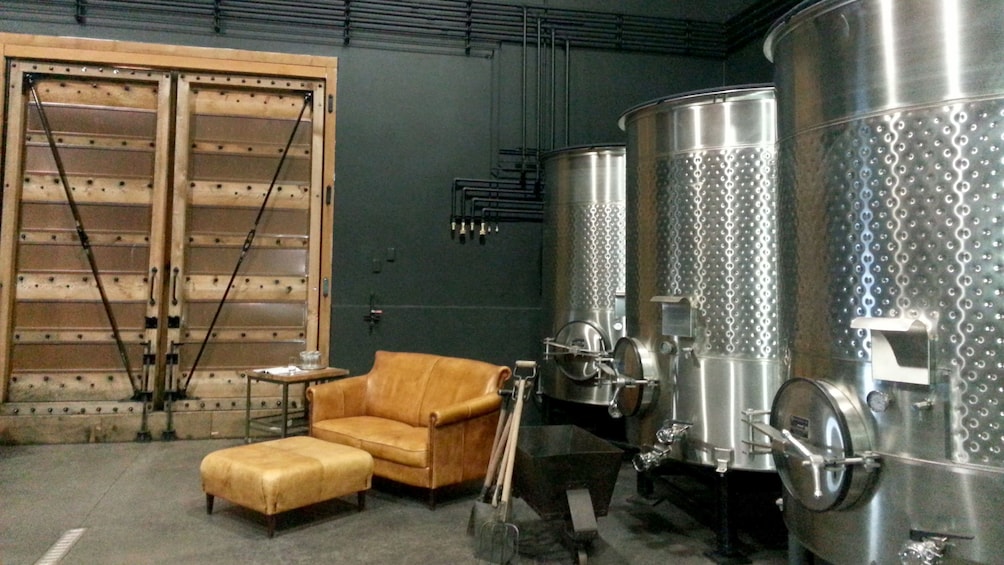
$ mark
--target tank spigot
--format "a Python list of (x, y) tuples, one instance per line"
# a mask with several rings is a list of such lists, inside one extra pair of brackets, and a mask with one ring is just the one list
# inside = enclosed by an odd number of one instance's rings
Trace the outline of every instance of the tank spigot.
[(918, 541), (911, 540), (904, 543), (898, 555), (902, 565), (937, 565), (941, 563), (944, 556), (944, 551), (947, 544), (947, 537), (939, 536), (930, 536)]
[(661, 446), (657, 445), (647, 452), (641, 452), (634, 456), (632, 460), (633, 467), (637, 472), (642, 473), (650, 470), (658, 466), (663, 460), (667, 459), (670, 451), (669, 446)]
[(659, 442), (671, 445), (675, 443), (684, 437), (692, 426), (690, 423), (676, 422), (672, 422), (669, 428), (665, 425), (656, 432), (656, 438)]
[(689, 423), (666, 421), (656, 433), (657, 442), (649, 452), (640, 453), (633, 458), (633, 465), (636, 471), (645, 472), (659, 465), (664, 461), (669, 458), (674, 444), (686, 436), (688, 430), (693, 426)]

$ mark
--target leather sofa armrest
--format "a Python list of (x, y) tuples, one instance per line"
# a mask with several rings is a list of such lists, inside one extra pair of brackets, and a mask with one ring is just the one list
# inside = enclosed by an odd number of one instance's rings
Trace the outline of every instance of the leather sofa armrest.
[(367, 375), (362, 375), (316, 385), (309, 387), (306, 392), (306, 396), (310, 409), (310, 424), (323, 420), (364, 415), (367, 384)]
[(501, 398), (496, 392), (477, 397), (433, 411), (430, 415), (429, 428), (439, 427), (489, 414), (500, 409), (501, 403)]

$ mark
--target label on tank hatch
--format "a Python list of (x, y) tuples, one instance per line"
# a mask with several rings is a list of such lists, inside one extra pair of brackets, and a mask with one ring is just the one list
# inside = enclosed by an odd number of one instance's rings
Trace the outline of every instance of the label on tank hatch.
[(809, 435), (808, 431), (810, 422), (807, 418), (796, 416), (791, 416), (789, 422), (789, 430), (793, 436), (803, 439), (808, 439)]

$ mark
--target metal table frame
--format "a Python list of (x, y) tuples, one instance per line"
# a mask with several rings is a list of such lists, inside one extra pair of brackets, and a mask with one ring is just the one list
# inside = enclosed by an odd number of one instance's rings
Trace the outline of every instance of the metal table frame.
[[(247, 443), (251, 443), (251, 429), (256, 426), (267, 431), (275, 431), (275, 425), (268, 422), (277, 418), (277, 416), (264, 416), (255, 418), (251, 418), (251, 381), (267, 382), (280, 385), (282, 397), (279, 427), (279, 437), (286, 437), (290, 433), (289, 386), (297, 384), (316, 384), (344, 378), (349, 375), (348, 370), (340, 368), (330, 367), (309, 370), (299, 369), (295, 367), (274, 367), (275, 368), (249, 370), (243, 374), (246, 379), (246, 400), (245, 439)], [(306, 404), (304, 399), (302, 416), (306, 417)]]

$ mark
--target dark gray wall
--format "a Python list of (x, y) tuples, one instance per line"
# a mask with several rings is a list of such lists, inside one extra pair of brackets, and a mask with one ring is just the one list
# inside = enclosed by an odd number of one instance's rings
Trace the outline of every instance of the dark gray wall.
[[(375, 349), (421, 351), (477, 358), (508, 365), (521, 358), (538, 359), (541, 353), (541, 225), (534, 223), (506, 223), (482, 243), (450, 237), (449, 221), (452, 178), (461, 177), (489, 178), (496, 148), (519, 148), (522, 143), (522, 51), (517, 44), (478, 50), (468, 57), (460, 50), (432, 52), (304, 43), (295, 37), (264, 40), (235, 39), (222, 35), (127, 30), (3, 19), (1, 31), (314, 54), (338, 57), (336, 200), (334, 240), (331, 362), (358, 374), (369, 369)], [(624, 141), (616, 121), (624, 110), (646, 101), (695, 89), (771, 80), (771, 69), (756, 45), (727, 62), (604, 51), (572, 50), (569, 60), (569, 124), (565, 123), (564, 53), (557, 52), (557, 125), (554, 148), (566, 145), (575, 145)], [(527, 146), (536, 146), (536, 52), (528, 53)], [(552, 148), (550, 126), (551, 64), (548, 51), (542, 73), (544, 149)], [(364, 322), (371, 295), (384, 317), (375, 327)]]
[(727, 84), (740, 84), (767, 83), (773, 81), (773, 65), (766, 57), (763, 52), (763, 39), (761, 38), (747, 44), (727, 60), (724, 65), (724, 76)]

